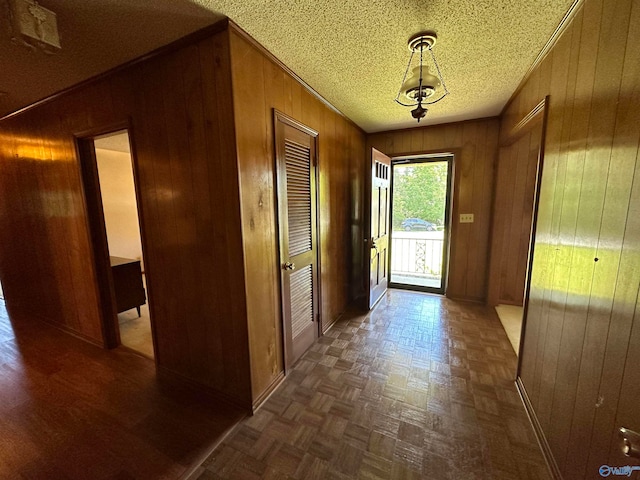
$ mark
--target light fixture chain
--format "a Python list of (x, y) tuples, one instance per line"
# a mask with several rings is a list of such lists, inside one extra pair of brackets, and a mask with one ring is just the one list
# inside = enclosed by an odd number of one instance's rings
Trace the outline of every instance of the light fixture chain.
[(443, 97), (449, 94), (449, 92), (446, 86), (444, 79), (442, 75), (438, 64), (436, 60), (435, 56), (431, 47), (429, 47), (429, 50), (439, 78), (441, 82), (445, 93)]
[(422, 42), (420, 45), (420, 69), (419, 73), (420, 73), (418, 88), (418, 105), (420, 106), (422, 100), (423, 90), (423, 52), (424, 46)]
[(415, 52), (413, 51), (412, 50), (410, 57), (409, 62), (405, 71), (405, 73), (402, 81), (401, 86), (396, 97), (395, 101), (401, 105), (406, 106), (412, 106), (410, 105), (406, 105), (403, 103), (399, 101), (400, 96), (402, 92), (402, 87), (404, 84), (406, 80), (411, 64), (413, 56)]

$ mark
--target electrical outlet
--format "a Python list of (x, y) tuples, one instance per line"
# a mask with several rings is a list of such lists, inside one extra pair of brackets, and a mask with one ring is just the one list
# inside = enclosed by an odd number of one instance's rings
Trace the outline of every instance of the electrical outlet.
[(469, 213), (467, 214), (460, 214), (460, 223), (473, 223), (474, 221), (474, 214)]

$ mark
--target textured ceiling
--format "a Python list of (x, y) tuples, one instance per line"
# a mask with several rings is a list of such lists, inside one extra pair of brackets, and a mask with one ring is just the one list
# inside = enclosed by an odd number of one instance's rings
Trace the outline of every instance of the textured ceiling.
[[(421, 124), (434, 124), (497, 115), (574, 0), (431, 0), (375, 0), (365, 1), (331, 0), (41, 0), (41, 4), (57, 13), (63, 48), (57, 55), (48, 55), (11, 44), (7, 33), (0, 44), (0, 90), (9, 94), (0, 96), (0, 116), (142, 54), (213, 22), (226, 14), (341, 111), (368, 132), (415, 126), (408, 109), (393, 103), (408, 60), (407, 37), (422, 30), (435, 30), (439, 38), (434, 50), (451, 95), (432, 107)], [(6, 13), (1, 10), (0, 21), (3, 33), (7, 31)]]

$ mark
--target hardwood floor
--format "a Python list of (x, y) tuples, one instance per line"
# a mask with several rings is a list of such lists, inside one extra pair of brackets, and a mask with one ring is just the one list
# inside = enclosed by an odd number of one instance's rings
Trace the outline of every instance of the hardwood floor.
[(45, 324), (25, 319), (9, 320), (2, 300), (0, 303), (0, 479), (92, 480), (105, 479), (176, 479), (187, 474), (204, 459), (222, 435), (242, 418), (243, 412), (205, 397), (187, 388), (157, 380), (153, 362), (133, 353), (119, 350), (105, 351)]
[(491, 308), (472, 304), (460, 303), (438, 296), (392, 290), (371, 313), (365, 316), (354, 315), (341, 320), (305, 354), (289, 373), (285, 381), (253, 417), (245, 419), (191, 477), (199, 480), (230, 479), (485, 479), (489, 480), (548, 479), (546, 467), (514, 386), (516, 357), (497, 317)]

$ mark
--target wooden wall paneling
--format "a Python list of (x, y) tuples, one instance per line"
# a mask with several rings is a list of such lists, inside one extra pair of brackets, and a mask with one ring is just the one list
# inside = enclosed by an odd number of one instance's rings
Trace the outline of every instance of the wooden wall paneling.
[[(262, 63), (263, 63), (265, 87), (265, 108), (268, 109), (268, 105), (274, 105), (280, 108), (284, 106), (285, 88), (284, 74), (276, 65), (263, 59)], [(274, 135), (270, 135), (264, 139), (266, 139), (268, 144), (267, 146), (271, 151), (274, 147)], [(267, 122), (269, 132), (273, 132), (273, 122)]]
[(277, 252), (277, 233), (275, 213), (274, 167), (273, 152), (267, 150), (267, 122), (272, 122), (270, 100), (265, 91), (264, 72), (265, 61), (259, 51), (232, 33), (231, 38), (231, 57), (233, 73), (233, 90), (240, 189), (241, 194), (242, 226), (245, 257), (245, 277), (247, 296), (247, 312), (251, 357), (252, 401), (256, 401), (256, 393), (266, 391), (282, 370), (282, 339), (277, 337), (278, 327), (281, 323), (279, 296), (279, 264)]
[(365, 296), (363, 254), (364, 256), (364, 211), (363, 211), (365, 167), (365, 152), (366, 148), (364, 139), (350, 135), (349, 176), (349, 203), (352, 205), (350, 222), (351, 232), (351, 297), (359, 305)]
[(504, 114), (503, 126), (518, 116), (513, 112), (527, 107), (527, 89), (549, 90), (551, 100), (539, 224), (545, 233), (537, 239), (529, 310), (520, 374), (555, 459), (565, 479), (592, 477), (601, 464), (625, 460), (618, 455), (616, 412), (622, 395), (627, 394), (623, 382), (624, 363), (630, 361), (637, 343), (632, 331), (633, 313), (640, 282), (636, 255), (631, 253), (638, 240), (638, 197), (635, 191), (638, 146), (640, 137), (638, 113), (640, 101), (637, 85), (640, 73), (637, 66), (638, 45), (633, 41), (640, 30), (640, 13), (632, 1), (610, 3), (597, 0), (587, 0), (547, 59), (538, 68), (539, 80), (527, 83)]
[[(210, 178), (216, 178), (216, 171), (222, 175), (224, 182), (209, 181), (213, 211), (219, 219), (214, 228), (215, 245), (214, 258), (221, 262), (219, 252), (223, 251), (228, 253), (224, 263), (227, 274), (223, 276), (215, 275), (217, 282), (214, 287), (217, 291), (220, 302), (218, 306), (220, 317), (216, 319), (220, 337), (215, 339), (216, 343), (222, 342), (221, 352), (225, 382), (239, 387), (243, 398), (250, 399), (250, 383), (239, 382), (250, 372), (250, 354), (248, 336), (246, 296), (244, 271), (241, 267), (244, 256), (242, 242), (241, 213), (239, 197), (239, 186), (232, 88), (232, 72), (229, 35), (228, 31), (207, 40), (209, 47), (200, 51), (211, 52), (201, 55), (201, 64), (203, 72), (203, 85), (209, 85), (208, 79), (212, 79), (216, 89), (205, 88), (205, 124), (214, 126), (213, 130), (218, 135), (208, 136), (207, 148), (213, 159), (210, 163), (213, 168)], [(224, 292), (233, 292), (233, 301), (229, 302)], [(224, 203), (224, 210), (215, 207)], [(231, 364), (224, 359), (235, 359)], [(235, 323), (229, 322), (229, 318), (234, 319)]]
[(293, 106), (292, 87), (295, 80), (289, 75), (284, 72), (282, 73), (284, 80), (284, 100), (283, 111), (287, 116), (293, 117)]
[(334, 224), (339, 225), (338, 207), (336, 195), (338, 190), (337, 179), (339, 172), (339, 165), (337, 157), (338, 135), (335, 114), (325, 109), (324, 116), (324, 128), (323, 133), (326, 138), (325, 147), (325, 159), (323, 175), (325, 190), (321, 192), (321, 205), (320, 209), (321, 223), (324, 227), (327, 234), (326, 240), (322, 245), (323, 252), (322, 257), (323, 262), (322, 285), (323, 291), (322, 316), (326, 319), (325, 323), (331, 323), (337, 313), (340, 285), (340, 277), (338, 273), (340, 266), (339, 250), (344, 247), (340, 244), (339, 230), (330, 228)]
[(410, 130), (409, 129), (407, 151), (411, 151), (415, 152), (424, 149), (424, 130), (415, 128)]
[[(168, 197), (172, 199), (168, 208), (172, 213), (169, 240), (165, 254), (170, 262), (172, 271), (178, 283), (172, 286), (173, 291), (167, 307), (171, 321), (171, 328), (176, 333), (172, 336), (181, 353), (175, 357), (180, 369), (188, 371), (194, 376), (199, 374), (195, 356), (202, 352), (194, 329), (196, 322), (185, 322), (180, 325), (178, 319), (183, 315), (192, 318), (198, 316), (196, 296), (200, 295), (200, 287), (192, 284), (194, 276), (194, 262), (199, 261), (194, 246), (196, 236), (193, 197), (193, 188), (190, 177), (192, 160), (190, 152), (187, 134), (184, 84), (182, 76), (183, 70), (183, 50), (170, 55), (162, 65), (159, 74), (163, 80), (161, 97), (164, 104), (163, 130), (167, 136), (166, 169), (166, 185), (170, 190)], [(179, 328), (183, 331), (177, 337)]]
[[(570, 433), (571, 438), (588, 437), (591, 432), (600, 379), (599, 370), (602, 366), (606, 343), (602, 341), (608, 331), (619, 263), (621, 245), (624, 232), (630, 187), (626, 179), (613, 174), (610, 168), (618, 107), (625, 52), (617, 46), (626, 42), (632, 1), (622, 1), (603, 9), (601, 18), (600, 41), (594, 86), (594, 92), (601, 92), (592, 102), (589, 129), (589, 150), (586, 155), (585, 166), (589, 182), (586, 186), (586, 195), (593, 200), (586, 230), (591, 238), (598, 238), (592, 264), (594, 283), (590, 292), (586, 329), (579, 372), (573, 420)], [(565, 467), (585, 464), (588, 456), (588, 450), (569, 445)]]
[[(577, 56), (576, 84), (571, 125), (568, 141), (572, 146), (567, 152), (567, 165), (565, 183), (556, 187), (563, 190), (562, 196), (563, 200), (560, 218), (560, 229), (561, 241), (557, 255), (551, 297), (552, 305), (558, 305), (550, 313), (548, 321), (549, 329), (546, 336), (539, 345), (542, 351), (538, 356), (540, 402), (538, 406), (538, 416), (545, 431), (549, 432), (550, 425), (557, 415), (572, 415), (566, 408), (575, 396), (575, 382), (571, 385), (571, 375), (576, 372), (576, 360), (572, 360), (573, 354), (572, 347), (581, 344), (584, 328), (580, 324), (579, 303), (568, 308), (573, 253), (576, 241), (580, 195), (584, 170), (583, 162), (585, 151), (588, 122), (588, 116), (580, 99), (589, 98), (589, 93), (592, 88), (595, 62), (590, 66), (582, 61), (590, 47), (596, 48), (597, 38), (587, 46), (582, 45), (582, 34), (572, 41), (572, 56)], [(564, 402), (565, 409), (552, 416), (554, 403)], [(563, 459), (555, 458), (561, 465)], [(563, 391), (556, 391), (556, 385)]]
[(456, 170), (457, 176), (454, 188), (457, 187), (457, 194), (454, 192), (455, 200), (452, 215), (453, 221), (457, 223), (456, 228), (456, 235), (451, 238), (455, 245), (451, 252), (449, 279), (447, 289), (447, 295), (457, 298), (472, 298), (472, 285), (470, 281), (475, 271), (475, 266), (470, 263), (472, 244), (478, 240), (474, 235), (477, 223), (459, 224), (459, 215), (465, 213), (471, 213), (475, 211), (473, 201), (473, 179), (474, 161), (478, 152), (476, 148), (477, 142), (481, 139), (477, 136), (478, 126), (474, 123), (463, 125), (461, 153), (456, 162)]
[(241, 242), (240, 213), (231, 91), (231, 71), (227, 32), (209, 33), (78, 87), (0, 123), (0, 131), (12, 139), (11, 153), (2, 148), (1, 156), (12, 168), (0, 171), (0, 185), (16, 172), (17, 207), (10, 218), (0, 218), (3, 230), (9, 226), (15, 243), (26, 234), (32, 239), (29, 251), (17, 249), (12, 266), (4, 267), (8, 258), (1, 253), (3, 270), (24, 272), (20, 275), (9, 275), (8, 292), (16, 292), (8, 302), (16, 313), (40, 317), (96, 342), (101, 341), (95, 276), (91, 262), (85, 210), (73, 135), (130, 121), (144, 240), (146, 266), (156, 340), (156, 361), (161, 371), (173, 372), (246, 406), (251, 405), (244, 274)]
[(482, 149), (484, 167), (482, 177), (478, 176), (474, 189), (474, 195), (480, 195), (480, 199), (476, 200), (479, 206), (476, 210), (475, 217), (483, 232), (485, 228), (489, 230), (489, 235), (478, 235), (478, 246), (476, 253), (479, 260), (474, 283), (475, 295), (478, 300), (487, 300), (490, 282), (487, 275), (490, 270), (491, 228), (493, 217), (493, 199), (496, 192), (496, 171), (498, 163), (498, 147), (500, 131), (496, 128), (492, 128), (488, 123)]
[[(601, 453), (616, 447), (617, 434), (606, 434), (614, 431), (625, 419), (616, 418), (620, 387), (625, 370), (619, 367), (624, 364), (628, 345), (639, 345), (629, 340), (633, 321), (638, 324), (638, 307), (633, 300), (638, 298), (638, 286), (640, 282), (640, 257), (636, 254), (640, 237), (640, 158), (632, 147), (640, 145), (640, 94), (637, 81), (640, 76), (640, 64), (636, 60), (634, 49), (627, 49), (622, 78), (609, 175), (609, 183), (614, 185), (607, 187), (607, 196), (602, 230), (615, 249), (621, 248), (612, 308), (598, 393), (604, 400), (600, 408), (596, 410), (586, 471), (594, 471), (602, 462)], [(609, 209), (616, 208), (616, 204), (624, 204), (630, 188), (624, 232), (619, 231), (620, 223), (609, 231)], [(640, 33), (640, 7), (634, 3), (629, 16), (630, 21), (627, 42), (634, 42)], [(632, 366), (631, 359), (627, 358), (626, 363)], [(635, 172), (634, 176), (629, 175), (630, 170)]]
[(548, 256), (544, 262), (532, 262), (531, 279), (527, 309), (527, 317), (522, 334), (524, 338), (519, 355), (520, 360), (525, 354), (531, 359), (528, 363), (521, 362), (519, 366), (519, 375), (526, 384), (538, 387), (534, 388), (529, 387), (528, 391), (531, 401), (537, 404), (539, 388), (538, 378), (536, 374), (537, 358), (541, 343), (540, 339), (546, 337), (547, 322), (549, 317), (551, 284), (553, 280), (556, 252), (559, 210), (562, 205), (561, 196), (556, 194), (555, 186), (564, 180), (563, 172), (566, 167), (566, 162), (560, 163), (555, 155), (546, 154), (540, 187), (536, 232), (536, 248), (548, 250)]
[(331, 278), (329, 273), (335, 268), (335, 257), (332, 253), (337, 246), (333, 243), (334, 239), (330, 228), (332, 223), (331, 193), (332, 183), (329, 173), (334, 167), (334, 150), (335, 132), (333, 119), (329, 111), (323, 110), (320, 120), (320, 128), (318, 138), (319, 170), (318, 174), (319, 218), (319, 242), (321, 262), (320, 283), (321, 292), (320, 307), (320, 314), (324, 324), (330, 322), (330, 302), (335, 294), (335, 285), (327, 282)]
[[(553, 55), (549, 55), (539, 64), (540, 78), (538, 85), (538, 89), (536, 97), (539, 99), (544, 98), (548, 95), (551, 90), (551, 85), (554, 78), (554, 66)], [(561, 40), (557, 40), (556, 44), (562, 43)]]
[[(66, 166), (63, 173), (64, 190), (67, 196), (67, 203), (63, 209), (75, 220), (65, 224), (65, 243), (67, 250), (66, 256), (69, 266), (73, 295), (69, 295), (70, 291), (60, 291), (60, 297), (73, 297), (75, 301), (72, 308), (78, 320), (77, 331), (81, 331), (95, 343), (104, 346), (103, 329), (99, 321), (99, 303), (97, 291), (91, 287), (91, 283), (84, 282), (83, 277), (87, 271), (91, 277), (95, 275), (93, 262), (91, 260), (93, 252), (89, 251), (89, 237), (84, 220), (85, 205), (81, 189), (76, 188), (81, 182), (80, 171), (71, 160), (76, 157), (76, 145), (68, 135), (66, 128), (67, 124), (61, 120), (52, 125), (51, 149), (54, 153), (54, 162), (60, 163), (64, 162)], [(62, 119), (64, 115), (63, 107), (57, 103), (50, 106), (53, 110), (52, 116)], [(70, 312), (66, 313), (71, 317)]]
[(553, 78), (551, 83), (548, 110), (548, 125), (559, 125), (559, 128), (546, 128), (545, 163), (542, 173), (541, 190), (539, 196), (539, 205), (536, 240), (538, 247), (546, 250), (546, 255), (540, 256), (544, 261), (537, 264), (533, 262), (530, 294), (527, 317), (537, 320), (526, 323), (523, 348), (519, 358), (523, 359), (525, 349), (530, 362), (520, 364), (520, 376), (529, 387), (530, 395), (534, 394), (531, 384), (539, 387), (535, 374), (539, 347), (546, 335), (547, 322), (552, 304), (550, 300), (559, 233), (559, 223), (562, 204), (562, 192), (556, 189), (556, 185), (564, 184), (566, 172), (567, 139), (570, 132), (570, 121), (572, 110), (571, 95), (567, 94), (569, 87), (569, 77), (574, 79), (577, 72), (577, 62), (571, 61), (572, 39), (577, 29), (573, 28), (560, 38), (551, 56)]
[(512, 201), (515, 188), (515, 184), (512, 180), (515, 176), (515, 170), (517, 166), (517, 156), (513, 153), (518, 145), (509, 145), (500, 148), (498, 158), (495, 183), (496, 183), (495, 198), (493, 208), (492, 244), (489, 273), (488, 290), (488, 304), (493, 305), (500, 303), (501, 293), (505, 281), (503, 277), (505, 273), (504, 262), (504, 253), (508, 248), (508, 231), (505, 227), (510, 217), (509, 213), (512, 209)]
[[(513, 155), (512, 159), (515, 163), (515, 173), (509, 180), (514, 183), (509, 207), (510, 212), (504, 247), (505, 258), (503, 262), (503, 269), (500, 303), (516, 305), (522, 305), (524, 294), (525, 271), (527, 267), (528, 242), (531, 231), (531, 211), (532, 213), (536, 170), (540, 141), (541, 129), (525, 134), (512, 148)], [(531, 151), (532, 146), (534, 158), (531, 163)], [(533, 162), (533, 171), (530, 170)]]
[[(49, 141), (52, 153), (51, 164), (65, 165), (59, 171), (55, 184), (49, 186), (51, 192), (61, 189), (67, 193), (64, 204), (59, 206), (57, 224), (60, 237), (68, 249), (62, 257), (66, 263), (59, 272), (67, 271), (67, 279), (60, 279), (58, 296), (63, 303), (68, 302), (64, 312), (65, 321), (76, 322), (69, 325), (83, 336), (100, 345), (104, 344), (101, 326), (98, 320), (98, 298), (94, 289), (82, 284), (82, 276), (87, 270), (91, 272), (94, 268), (90, 261), (91, 255), (87, 248), (89, 238), (80, 221), (83, 217), (83, 200), (77, 188), (79, 181), (79, 170), (68, 160), (76, 155), (75, 146), (69, 137), (65, 138), (62, 124), (58, 121), (53, 124), (48, 134), (44, 135), (45, 141)], [(59, 117), (60, 112), (55, 105), (50, 105), (51, 112), (50, 116)]]
[[(42, 118), (33, 118), (32, 127), (38, 138), (38, 142), (32, 148), (33, 167), (37, 170), (30, 187), (39, 204), (34, 211), (39, 215), (38, 223), (43, 239), (49, 247), (41, 259), (47, 265), (50, 275), (44, 287), (58, 293), (71, 290), (69, 264), (64, 254), (56, 255), (51, 252), (53, 246), (58, 242), (64, 242), (66, 235), (62, 223), (66, 214), (64, 206), (60, 203), (64, 201), (64, 196), (60, 194), (58, 188), (64, 186), (61, 170), (65, 167), (55, 165), (46, 146), (48, 135), (44, 128)], [(59, 296), (56, 304), (48, 307), (58, 309), (52, 314), (56, 317), (62, 316), (66, 313), (75, 311), (73, 296)], [(78, 315), (71, 315), (64, 323), (65, 327), (78, 330)], [(80, 328), (81, 335), (85, 333), (84, 329)], [(49, 218), (48, 222), (41, 222), (45, 218)]]
[[(567, 300), (571, 307), (565, 311), (563, 337), (561, 341), (560, 358), (556, 385), (565, 387), (564, 391), (555, 393), (550, 431), (551, 444), (561, 469), (568, 469), (572, 459), (565, 455), (569, 446), (572, 420), (586, 422), (588, 418), (574, 418), (577, 413), (575, 401), (579, 399), (580, 369), (593, 358), (590, 353), (585, 357), (584, 345), (589, 343), (587, 326), (593, 285), (597, 242), (602, 216), (607, 174), (610, 158), (610, 148), (599, 139), (610, 142), (614, 124), (609, 125), (600, 120), (611, 121), (611, 115), (595, 97), (584, 108), (583, 113), (586, 117), (586, 145), (578, 160), (583, 165), (583, 178), (578, 193), (578, 210), (576, 232), (576, 244), (573, 249)], [(601, 60), (589, 60), (589, 73), (583, 81), (588, 82), (590, 89), (595, 89), (603, 75), (608, 77), (609, 71), (598, 67), (607, 65), (599, 55), (592, 55), (597, 49), (597, 42), (589, 57), (597, 57)], [(602, 8), (593, 4), (585, 4), (585, 19), (591, 14), (598, 15), (602, 23)], [(613, 61), (614, 73), (616, 56), (612, 56)], [(595, 35), (598, 29), (589, 33)]]
[[(155, 299), (162, 299), (160, 304), (151, 310), (151, 315), (155, 313), (156, 345), (156, 356), (157, 364), (173, 371), (185, 369), (186, 359), (180, 355), (180, 351), (185, 350), (187, 346), (177, 324), (172, 318), (177, 312), (179, 299), (183, 288), (179, 271), (171, 251), (172, 245), (177, 245), (174, 205), (171, 201), (173, 191), (169, 154), (168, 133), (166, 129), (163, 81), (161, 68), (156, 60), (142, 66), (140, 78), (142, 88), (141, 110), (135, 112), (134, 121), (138, 117), (144, 119), (144, 124), (135, 130), (141, 176), (153, 179), (146, 194), (151, 196), (153, 203), (152, 208), (158, 213), (152, 217), (146, 216), (147, 222), (151, 222), (149, 236), (154, 239), (148, 250), (146, 261), (151, 270), (150, 281), (153, 286), (150, 298), (153, 306)], [(172, 277), (153, 275), (154, 267), (156, 272), (172, 272)], [(147, 202), (148, 196), (144, 195), (142, 201), (143, 207)], [(172, 284), (177, 278), (178, 282), (174, 289)], [(144, 136), (140, 136), (141, 130), (145, 132)]]
[(543, 127), (541, 118), (540, 124), (529, 133), (529, 143), (527, 151), (527, 163), (522, 165), (526, 182), (522, 199), (523, 203), (522, 212), (519, 222), (518, 237), (519, 237), (517, 259), (518, 257), (517, 269), (514, 273), (514, 281), (513, 283), (514, 291), (511, 296), (515, 301), (524, 302), (525, 288), (529, 266), (529, 251), (531, 243), (532, 227), (537, 185), (536, 184), (539, 166), (539, 162), (544, 161), (540, 157), (542, 145), (541, 144), (543, 137)]
[[(570, 43), (569, 69), (565, 86), (566, 94), (562, 93), (561, 78), (555, 81), (557, 96), (550, 96), (550, 121), (547, 130), (546, 162), (557, 163), (557, 173), (556, 184), (549, 184), (545, 195), (541, 195), (541, 200), (547, 199), (554, 192), (550, 240), (549, 244), (543, 244), (541, 248), (546, 249), (546, 254), (539, 256), (542, 263), (540, 270), (543, 274), (548, 271), (548, 285), (544, 291), (541, 304), (529, 301), (529, 307), (540, 308), (540, 316), (537, 321), (527, 322), (527, 329), (539, 327), (539, 335), (530, 339), (535, 342), (534, 348), (529, 349), (530, 361), (521, 363), (523, 374), (527, 371), (529, 364), (533, 371), (531, 380), (528, 384), (528, 390), (533, 398), (552, 402), (551, 396), (540, 396), (545, 355), (550, 356), (551, 360), (545, 370), (547, 385), (552, 385), (562, 329), (562, 314), (564, 310), (563, 298), (567, 295), (557, 288), (564, 272), (559, 266), (567, 262), (567, 254), (571, 253), (569, 249), (559, 247), (564, 243), (563, 239), (566, 234), (566, 207), (564, 203), (564, 197), (567, 174), (574, 176), (575, 172), (568, 171), (572, 128), (572, 120), (578, 69), (578, 54), (581, 35), (577, 25), (582, 23), (581, 11), (574, 20), (574, 25), (564, 34)], [(557, 156), (554, 155), (555, 150), (549, 148), (549, 141), (557, 137), (555, 131), (561, 128), (562, 132)], [(554, 50), (553, 56), (560, 55), (555, 63), (564, 62), (564, 55)], [(549, 339), (549, 351), (545, 353), (547, 335)], [(549, 409), (541, 409), (549, 416)], [(542, 182), (542, 189), (548, 185)], [(538, 222), (544, 221), (538, 215)], [(536, 264), (534, 257), (534, 269)]]
[[(186, 252), (189, 256), (192, 280), (200, 288), (191, 290), (191, 298), (186, 301), (193, 301), (195, 308), (188, 314), (196, 316), (206, 316), (208, 311), (215, 311), (215, 305), (220, 302), (219, 289), (222, 285), (218, 277), (211, 278), (208, 272), (213, 269), (215, 250), (210, 247), (216, 244), (212, 237), (212, 203), (209, 188), (211, 182), (216, 182), (216, 176), (210, 176), (210, 155), (207, 150), (204, 114), (203, 107), (204, 101), (202, 88), (203, 76), (200, 63), (200, 50), (212, 47), (204, 41), (184, 48), (179, 63), (179, 68), (182, 73), (185, 123), (183, 132), (185, 145), (183, 146), (191, 157), (190, 174), (186, 179), (186, 188), (191, 188), (191, 203), (193, 219), (191, 229), (185, 229), (194, 237), (188, 240), (191, 248)], [(191, 368), (198, 377), (209, 378), (220, 378), (224, 375), (220, 368), (223, 362), (221, 356), (222, 335), (218, 326), (220, 322), (192, 322), (189, 330), (191, 349)], [(215, 373), (211, 375), (208, 370), (210, 364), (214, 364)], [(208, 358), (208, 362), (199, 362), (202, 357)], [(204, 297), (200, 303), (194, 296)]]
[[(244, 305), (243, 282), (230, 285), (233, 279), (209, 274), (215, 268), (217, 252), (228, 251), (232, 248), (228, 239), (232, 234), (227, 225), (232, 224), (234, 217), (238, 218), (239, 212), (227, 206), (237, 193), (237, 182), (232, 181), (235, 174), (235, 166), (231, 161), (232, 172), (224, 170), (224, 159), (234, 158), (233, 152), (224, 152), (222, 147), (224, 135), (222, 118), (230, 119), (233, 113), (217, 106), (225, 107), (223, 96), (230, 96), (229, 88), (223, 88), (231, 67), (222, 61), (222, 52), (228, 49), (228, 44), (221, 44), (221, 40), (227, 36), (222, 35), (200, 41), (197, 48), (190, 47), (190, 59), (185, 66), (186, 107), (189, 117), (190, 145), (197, 157), (208, 159), (193, 166), (193, 185), (195, 197), (199, 200), (196, 213), (199, 228), (197, 234), (201, 242), (197, 253), (200, 264), (195, 280), (203, 287), (203, 315), (216, 310), (216, 306), (220, 306), (216, 316), (203, 323), (201, 335), (207, 339), (205, 351), (199, 353), (206, 358), (210, 369), (209, 378), (222, 378), (226, 384), (242, 376), (241, 368), (233, 369), (225, 365), (224, 358), (229, 358), (234, 354), (226, 350), (234, 348), (246, 355), (247, 346), (227, 319), (245, 320), (246, 316), (243, 310), (235, 312), (226, 300), (225, 289), (234, 293), (234, 305)], [(243, 258), (237, 253), (228, 256), (226, 269), (231, 269), (230, 259)], [(220, 176), (226, 180), (222, 185), (218, 185)], [(226, 227), (222, 228), (217, 226), (220, 222)], [(209, 127), (214, 134), (212, 135), (205, 126)], [(223, 77), (219, 71), (227, 72)]]
[[(349, 164), (351, 160), (350, 139), (349, 131), (350, 126), (346, 118), (336, 115), (338, 121), (340, 126), (340, 140), (338, 148), (339, 154), (338, 159), (340, 170), (340, 174), (338, 178), (340, 194), (336, 199), (336, 205), (338, 209), (341, 227), (340, 232), (340, 279), (339, 283), (340, 287), (340, 293), (338, 305), (348, 305), (350, 301), (350, 277), (349, 270), (344, 266), (349, 265), (352, 252), (350, 238), (350, 209), (345, 209), (344, 205), (350, 205)], [(339, 312), (336, 309), (335, 316), (335, 320), (343, 311), (343, 307)]]
[[(469, 124), (468, 127), (474, 126), (473, 136), (474, 140), (474, 154), (475, 160), (471, 169), (472, 173), (472, 182), (470, 186), (471, 194), (473, 199), (469, 209), (474, 215), (474, 225), (490, 225), (490, 200), (490, 192), (487, 196), (487, 191), (491, 192), (492, 189), (487, 189), (485, 183), (485, 169), (493, 170), (493, 158), (486, 158), (486, 145), (489, 138), (488, 124), (482, 123), (480, 124)], [(488, 235), (477, 235), (474, 227), (469, 239), (467, 261), (467, 283), (465, 295), (482, 302), (486, 297), (486, 286), (488, 247)]]

